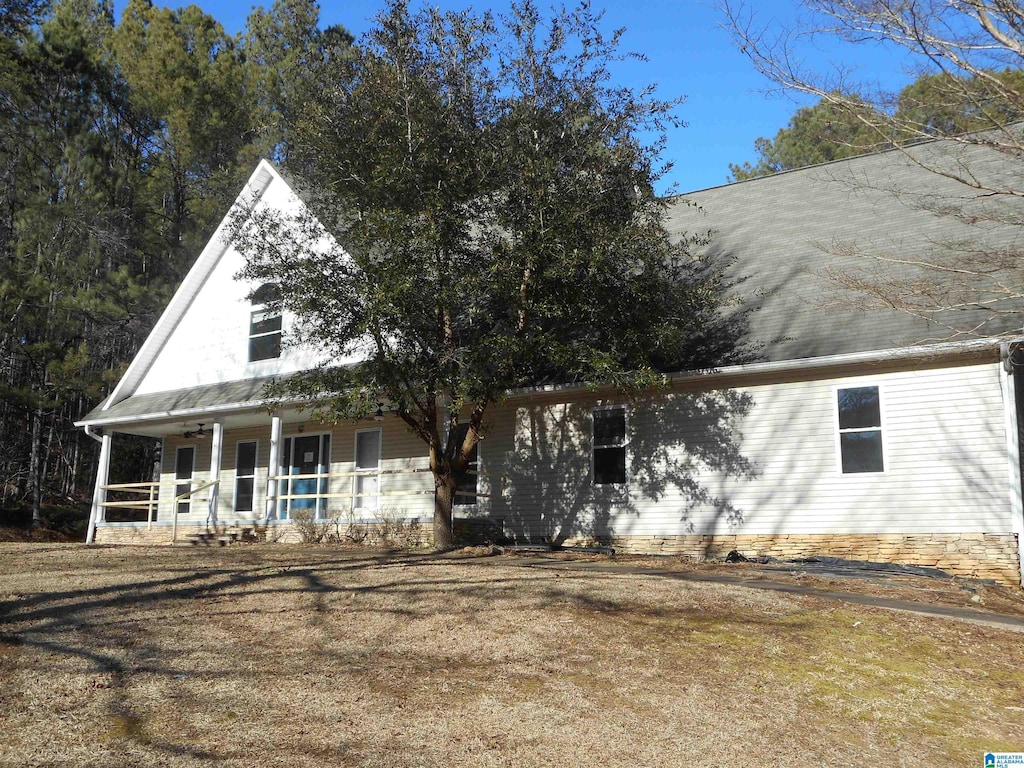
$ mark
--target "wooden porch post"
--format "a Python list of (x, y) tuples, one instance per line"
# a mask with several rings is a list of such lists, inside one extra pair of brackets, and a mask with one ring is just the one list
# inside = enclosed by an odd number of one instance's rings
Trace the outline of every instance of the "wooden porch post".
[(223, 424), (216, 420), (213, 425), (211, 443), (210, 481), (216, 483), (209, 488), (209, 508), (208, 519), (215, 531), (218, 523), (218, 511), (219, 483), (221, 467), (223, 435)]
[(268, 523), (276, 514), (276, 505), (277, 481), (272, 478), (280, 472), (280, 455), (282, 436), (282, 419), (278, 416), (273, 414), (271, 424), (271, 432), (270, 453), (268, 467), (268, 477), (266, 497), (266, 515), (265, 522)]
[(87, 545), (93, 543), (97, 522), (104, 520), (104, 509), (101, 505), (106, 501), (106, 491), (104, 486), (108, 483), (108, 479), (112, 436), (108, 433), (101, 436), (101, 444), (97, 471), (97, 475), (86, 541)]

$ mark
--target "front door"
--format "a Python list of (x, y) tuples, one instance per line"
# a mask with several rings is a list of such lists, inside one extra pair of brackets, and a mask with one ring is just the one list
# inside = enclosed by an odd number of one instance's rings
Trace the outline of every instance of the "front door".
[[(317, 517), (322, 517), (325, 511), (326, 499), (318, 497), (322, 494), (326, 494), (328, 482), (326, 477), (304, 477), (311, 475), (326, 474), (329, 461), (330, 435), (299, 435), (285, 439), (285, 453), (288, 469), (287, 474), (299, 478), (288, 482), (286, 493), (290, 497), (286, 504), (282, 504), (282, 518), (291, 518), (297, 510), (309, 510), (314, 512)], [(293, 498), (296, 496), (304, 496), (307, 498)]]

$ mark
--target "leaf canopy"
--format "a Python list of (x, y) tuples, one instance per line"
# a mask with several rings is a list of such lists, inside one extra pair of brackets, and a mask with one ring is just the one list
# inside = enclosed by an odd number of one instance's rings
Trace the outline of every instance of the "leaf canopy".
[[(438, 403), (451, 403), (452, 425), (463, 408), (471, 413), (473, 443), (485, 409), (512, 388), (549, 384), (608, 381), (632, 387), (658, 380), (660, 371), (714, 364), (725, 346), (710, 330), (717, 316), (718, 275), (667, 234), (662, 222), (664, 202), (654, 194), (662, 142), (643, 139), (676, 122), (679, 100), (664, 100), (614, 84), (611, 70), (624, 56), (619, 49), (621, 31), (606, 33), (587, 5), (543, 16), (531, 2), (517, 3), (504, 15), (423, 11), (413, 15), (405, 2), (393, 2), (351, 56), (331, 62), (299, 122), (287, 169), (303, 182), (309, 214), (283, 221), (277, 212), (254, 213), (236, 223), (236, 240), (249, 259), (244, 275), (258, 284), (273, 281), (282, 286), (281, 304), (299, 318), (297, 341), (318, 346), (334, 359), (360, 350), (366, 362), (346, 368), (327, 367), (287, 383), (293, 395), (334, 394), (319, 407), (325, 417), (359, 417), (388, 401), (424, 440), (441, 450)], [(458, 448), (449, 442), (444, 455), (454, 461)], [(319, 221), (334, 239), (325, 247)]]

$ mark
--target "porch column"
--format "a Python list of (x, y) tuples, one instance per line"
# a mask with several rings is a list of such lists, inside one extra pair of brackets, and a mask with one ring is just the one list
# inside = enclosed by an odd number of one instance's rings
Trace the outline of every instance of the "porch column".
[(266, 523), (276, 516), (276, 497), (278, 482), (273, 478), (280, 472), (280, 453), (282, 437), (282, 419), (278, 416), (273, 414), (271, 422), (271, 434), (270, 451), (268, 467), (268, 478), (266, 494)]
[(219, 487), (222, 454), (223, 432), (223, 426), (221, 422), (215, 421), (212, 428), (211, 449), (210, 481), (216, 483), (209, 488), (209, 510), (208, 519), (210, 524), (216, 528), (218, 521), (218, 509)]
[(1018, 563), (1021, 573), (1021, 586), (1024, 587), (1024, 499), (1022, 499), (1022, 484), (1020, 454), (1020, 425), (1018, 415), (1018, 401), (1022, 394), (1016, 391), (1019, 384), (1020, 366), (1024, 364), (1017, 349), (1007, 342), (1001, 345), (1001, 357), (1005, 374), (1000, 376), (1001, 389), (1003, 397), (1010, 489), (1009, 502), (1012, 525), (1012, 531), (1017, 534), (1018, 552)]
[(104, 519), (104, 509), (101, 505), (106, 501), (106, 491), (104, 487), (108, 482), (112, 435), (108, 434), (103, 434), (100, 441), (101, 445), (98, 463), (97, 474), (86, 541), (87, 545), (93, 543), (97, 523)]

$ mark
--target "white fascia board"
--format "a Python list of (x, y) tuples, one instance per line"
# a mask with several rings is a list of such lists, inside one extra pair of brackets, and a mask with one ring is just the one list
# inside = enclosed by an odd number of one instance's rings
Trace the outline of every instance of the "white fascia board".
[(218, 263), (230, 244), (226, 231), (229, 221), (242, 205), (251, 205), (261, 199), (274, 180), (288, 186), (269, 161), (262, 159), (177, 290), (154, 327), (120, 380), (101, 406), (102, 410), (107, 410), (131, 395), (145, 376), (173, 331)]
[[(954, 360), (958, 357), (990, 351), (998, 355), (1002, 344), (1024, 341), (1021, 337), (993, 338), (919, 346), (791, 360), (726, 366), (706, 371), (691, 371), (665, 375), (665, 383), (670, 384), (699, 382), (704, 383), (743, 377), (753, 380), (766, 375), (834, 369), (858, 365), (893, 363), (916, 363), (939, 359)], [(97, 419), (75, 422), (76, 427), (98, 427), (240, 411), (267, 407), (272, 401), (265, 399), (196, 408), (179, 409), (111, 419)], [(530, 397), (557, 394), (579, 394), (614, 390), (612, 385), (567, 384), (517, 389), (506, 393), (510, 399), (525, 399)], [(274, 402), (288, 406), (308, 404), (311, 400), (286, 398)]]
[[(254, 410), (266, 409), (282, 401), (262, 399), (235, 403), (229, 403), (211, 406), (169, 410), (116, 418), (101, 418), (74, 422), (75, 427), (98, 427), (135, 424), (162, 420), (187, 418), (197, 416), (224, 414)], [(288, 400), (284, 402), (290, 406), (306, 402), (297, 400)]]
[[(953, 359), (965, 355), (982, 353), (989, 350), (998, 354), (1001, 344), (1024, 341), (1021, 337), (1013, 336), (925, 345), (779, 361), (733, 365), (701, 371), (686, 371), (664, 375), (664, 382), (669, 385), (696, 382), (711, 382), (741, 377), (754, 379), (766, 375), (824, 370), (860, 365), (871, 365), (901, 363), (918, 363), (941, 359)], [(512, 400), (538, 395), (579, 393), (612, 390), (614, 385), (583, 383), (522, 388), (510, 391), (507, 396)]]

